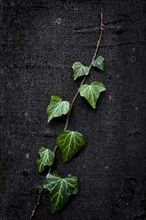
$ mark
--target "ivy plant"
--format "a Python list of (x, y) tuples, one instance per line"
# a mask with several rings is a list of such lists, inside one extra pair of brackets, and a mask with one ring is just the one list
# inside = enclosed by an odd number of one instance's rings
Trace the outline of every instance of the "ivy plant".
[(89, 69), (90, 71), (89, 67), (85, 66), (79, 62), (75, 62), (72, 66), (73, 72), (73, 76), (75, 81), (77, 78), (85, 75), (86, 77), (89, 73)]
[(59, 96), (51, 96), (51, 100), (49, 105), (48, 106), (47, 110), (48, 114), (48, 122), (50, 122), (53, 118), (63, 116), (61, 115), (66, 115), (69, 111), (70, 107), (70, 103), (67, 101), (62, 101), (62, 98)]
[(93, 81), (93, 82), (89, 84), (83, 84), (85, 85), (81, 86), (80, 91), (80, 95), (83, 96), (94, 109), (96, 108), (96, 103), (100, 95), (100, 93), (106, 90), (105, 86), (100, 82), (96, 81)]
[(46, 180), (44, 181), (43, 188), (47, 190), (49, 193), (49, 198), (51, 202), (51, 209), (52, 213), (54, 213), (60, 210), (67, 202), (70, 195), (77, 194), (79, 190), (78, 182), (78, 178), (75, 176), (68, 175), (67, 177), (63, 178), (57, 175), (49, 173), (46, 177)]
[(39, 157), (36, 163), (39, 174), (40, 173), (44, 172), (44, 168), (48, 168), (48, 173), (40, 191), (37, 202), (31, 214), (30, 219), (32, 219), (36, 212), (38, 206), (44, 189), (48, 192), (48, 198), (50, 202), (51, 206), (51, 212), (55, 213), (61, 209), (65, 205), (72, 195), (78, 194), (79, 188), (78, 177), (73, 175), (67, 175), (65, 178), (55, 173), (52, 173), (52, 167), (56, 159), (55, 153), (58, 149), (64, 163), (66, 163), (70, 161), (79, 153), (80, 149), (84, 147), (86, 143), (86, 135), (82, 134), (81, 131), (75, 131), (68, 129), (71, 112), (74, 104), (76, 100), (79, 95), (87, 100), (90, 106), (94, 109), (96, 109), (96, 104), (102, 92), (104, 92), (106, 89), (105, 85), (97, 80), (97, 78), (93, 81), (87, 84), (84, 83), (87, 77), (90, 73), (93, 68), (98, 68), (99, 72), (104, 70), (104, 58), (101, 56), (96, 56), (100, 45), (103, 29), (103, 15), (101, 14), (100, 34), (93, 57), (89, 66), (84, 66), (81, 62), (77, 61), (72, 65), (72, 69), (73, 79), (82, 78), (80, 85), (71, 102), (71, 103), (61, 97), (57, 95), (50, 96), (50, 101), (47, 110), (48, 119), (48, 123), (55, 118), (65, 115), (67, 116), (64, 128), (64, 130), (60, 131), (55, 140), (56, 144), (54, 151), (48, 147), (41, 146), (38, 151)]
[(39, 160), (38, 158), (36, 165), (37, 164), (38, 173), (39, 171), (40, 173), (44, 171), (45, 166), (52, 166), (54, 161), (55, 156), (54, 152), (49, 149), (42, 146), (39, 150), (38, 153), (40, 156)]
[(83, 145), (84, 147), (86, 140), (85, 142), (85, 137), (80, 133), (76, 131), (64, 130), (66, 131), (61, 132), (57, 137), (56, 142), (57, 146), (58, 146), (62, 156), (63, 161), (66, 162), (70, 161), (78, 152)]

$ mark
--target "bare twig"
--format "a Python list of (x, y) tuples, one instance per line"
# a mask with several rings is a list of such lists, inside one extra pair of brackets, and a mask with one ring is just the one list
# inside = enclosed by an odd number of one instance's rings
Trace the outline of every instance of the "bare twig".
[[(95, 51), (92, 58), (91, 62), (89, 66), (89, 71), (91, 70), (92, 64), (92, 63), (95, 59), (97, 55), (101, 41), (102, 35), (104, 29), (103, 18), (103, 13), (101, 13), (100, 24), (100, 33), (99, 38), (97, 42)], [(80, 89), (81, 87), (84, 83), (87, 77), (86, 75), (81, 82), (79, 87), (72, 100), (70, 110), (67, 116), (64, 128), (65, 131), (68, 127), (69, 122), (72, 109), (75, 102), (79, 94)], [(40, 205), (41, 198), (43, 193), (43, 188), (41, 188), (39, 192), (39, 193), (38, 197), (37, 202), (34, 207), (33, 209), (30, 217), (29, 220), (32, 220), (35, 215), (39, 205)], [(58, 149), (57, 144), (54, 149), (54, 153), (56, 153), (57, 147)], [(50, 166), (49, 172), (48, 170), (48, 174), (51, 173), (52, 168)]]
[(29, 219), (31, 220), (34, 216), (36, 212), (38, 205), (39, 207), (40, 201), (43, 193), (43, 189), (42, 187), (39, 191), (39, 196), (38, 194), (37, 202), (34, 207), (32, 211), (31, 215)]

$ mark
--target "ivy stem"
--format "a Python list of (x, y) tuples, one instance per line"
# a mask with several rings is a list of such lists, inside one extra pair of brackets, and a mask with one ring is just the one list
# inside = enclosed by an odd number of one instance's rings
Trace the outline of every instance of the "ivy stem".
[[(44, 189), (42, 187), (39, 191), (39, 193), (36, 204), (35, 204), (30, 216), (29, 220), (32, 220), (33, 219), (40, 204), (40, 203)], [(55, 154), (58, 147), (57, 144), (54, 148), (53, 153), (54, 151), (54, 155)], [(52, 167), (50, 167), (48, 171), (48, 174), (51, 173)]]
[[(101, 13), (101, 18), (100, 27), (100, 31), (99, 40), (97, 42), (96, 48), (92, 58), (91, 62), (89, 66), (89, 73), (92, 67), (92, 63), (95, 59), (98, 51), (99, 49), (100, 43), (102, 38), (102, 34), (104, 29), (103, 18), (103, 13)], [(69, 113), (68, 113), (66, 121), (64, 128), (64, 130), (66, 130), (68, 126), (70, 118), (70, 117), (72, 110), (74, 104), (79, 94), (81, 86), (83, 85), (87, 77), (86, 75), (81, 82), (79, 87), (72, 100)]]
[[(100, 45), (102, 37), (103, 30), (104, 30), (103, 18), (103, 14), (101, 11), (100, 20), (100, 31), (99, 38), (97, 42), (95, 51), (92, 58), (91, 62), (89, 66), (89, 71), (90, 71), (92, 67), (92, 63), (95, 59), (97, 55)], [(79, 94), (81, 86), (83, 85), (87, 77), (86, 75), (82, 80), (79, 87), (72, 100), (69, 112), (67, 116), (64, 128), (65, 131), (68, 127), (69, 121), (70, 121), (70, 117), (72, 110), (74, 104)], [(41, 198), (43, 193), (43, 189), (42, 187), (39, 191), (39, 196), (38, 194), (37, 202), (34, 207), (33, 209), (30, 217), (29, 220), (32, 220), (35, 215), (39, 205), (40, 205)], [(54, 148), (53, 152), (56, 153), (58, 147), (57, 144)], [(48, 173), (48, 174), (51, 173), (52, 167), (50, 167)]]

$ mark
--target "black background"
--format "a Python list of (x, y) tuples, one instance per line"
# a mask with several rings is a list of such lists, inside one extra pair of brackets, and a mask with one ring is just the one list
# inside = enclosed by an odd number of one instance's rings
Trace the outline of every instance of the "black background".
[(46, 111), (51, 95), (59, 95), (70, 102), (81, 81), (73, 82), (71, 66), (75, 61), (79, 61), (89, 66), (99, 34), (100, 12), (103, 11), (105, 28), (99, 54), (105, 58), (105, 70), (103, 74), (96, 70), (92, 71), (86, 82), (98, 80), (106, 84), (107, 90), (101, 97), (95, 111), (90, 107), (85, 100), (79, 97), (74, 107), (69, 128), (82, 132), (87, 137), (87, 146), (71, 162), (64, 165), (57, 153), (57, 163), (54, 170), (61, 175), (73, 174), (79, 176), (80, 188), (80, 193), (72, 198), (67, 206), (56, 215), (50, 215), (50, 207), (46, 193), (43, 194), (41, 204), (36, 216), (35, 220), (146, 220), (146, 139), (145, 132), (146, 128), (145, 118), (146, 100), (145, 43), (144, 35), (145, 29), (145, 13), (144, 0), (120, 0), (84, 0), (79, 1), (59, 0), (19, 0), (1, 1), (0, 41), (1, 49), (0, 63), (1, 67), (0, 78), (0, 92), (1, 110), (0, 114), (1, 128), (1, 220), (28, 220), (38, 195), (38, 191), (42, 183), (44, 176), (37, 173), (35, 162), (38, 156), (37, 152), (41, 144), (53, 149), (56, 135), (63, 129), (65, 118), (53, 121), (48, 125)]

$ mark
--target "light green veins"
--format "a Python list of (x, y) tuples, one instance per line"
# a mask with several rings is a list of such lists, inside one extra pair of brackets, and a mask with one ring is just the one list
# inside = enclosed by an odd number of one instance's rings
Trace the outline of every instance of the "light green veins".
[(78, 178), (75, 176), (73, 176), (69, 175), (64, 178), (61, 177), (54, 174), (48, 174), (46, 178), (47, 178), (43, 185), (43, 188), (49, 191), (49, 199), (51, 203), (51, 209), (52, 213), (54, 213), (60, 210), (67, 202), (70, 195), (77, 194), (79, 190), (78, 182)]
[(92, 64), (95, 68), (96, 67), (102, 71), (104, 70), (104, 58), (101, 56), (97, 57), (92, 63)]
[(72, 66), (73, 70), (73, 76), (75, 81), (78, 77), (84, 76), (87, 76), (89, 73), (89, 68), (86, 66), (85, 66), (79, 62), (75, 62)]
[(50, 122), (53, 118), (63, 116), (61, 115), (66, 115), (69, 111), (70, 107), (70, 103), (67, 101), (62, 101), (62, 98), (59, 96), (51, 96), (51, 100), (49, 105), (48, 106), (47, 110), (48, 116), (48, 122)]
[(76, 131), (64, 130), (66, 131), (61, 132), (57, 137), (56, 143), (58, 146), (61, 152), (62, 157), (64, 162), (67, 162), (71, 160), (85, 144), (85, 137), (80, 133)]
[(95, 81), (90, 84), (84, 84), (80, 89), (80, 95), (86, 99), (91, 106), (95, 109), (96, 107), (96, 103), (100, 95), (100, 93), (106, 90), (105, 86), (101, 83), (101, 82)]
[(44, 171), (44, 167), (47, 166), (52, 166), (52, 165), (54, 161), (55, 155), (53, 151), (49, 150), (49, 149), (42, 146), (39, 150), (38, 153), (40, 156), (40, 157), (37, 161), (37, 166), (38, 170), (40, 173)]

